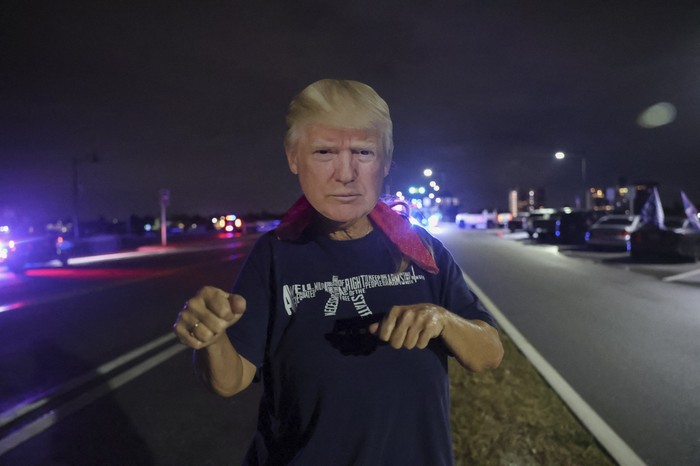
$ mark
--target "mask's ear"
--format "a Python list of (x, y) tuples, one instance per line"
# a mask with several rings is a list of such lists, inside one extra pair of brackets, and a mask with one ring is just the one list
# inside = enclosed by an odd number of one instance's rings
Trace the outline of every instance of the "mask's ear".
[(287, 148), (285, 149), (289, 168), (290, 170), (293, 174), (298, 175), (298, 170), (297, 157), (296, 150), (293, 149), (295, 148)]
[(392, 160), (390, 159), (384, 163), (384, 177), (388, 176), (389, 173), (391, 168)]

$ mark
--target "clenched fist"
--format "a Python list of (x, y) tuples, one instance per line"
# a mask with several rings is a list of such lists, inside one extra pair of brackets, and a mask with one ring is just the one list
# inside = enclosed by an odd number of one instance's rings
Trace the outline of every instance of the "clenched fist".
[(445, 328), (450, 315), (448, 311), (439, 306), (427, 303), (410, 305), (394, 306), (381, 321), (369, 325), (369, 332), (375, 335), (381, 340), (389, 343), (393, 348), (398, 349), (402, 348), (409, 349), (417, 348), (422, 349), (426, 348), (431, 339), (439, 337)]
[(194, 297), (187, 301), (183, 309), (179, 314), (173, 328), (174, 332), (182, 343), (194, 349), (201, 349), (216, 343), (225, 333), (226, 329), (237, 322), (245, 312), (246, 302), (242, 296), (228, 293), (220, 289), (208, 286), (201, 289)]

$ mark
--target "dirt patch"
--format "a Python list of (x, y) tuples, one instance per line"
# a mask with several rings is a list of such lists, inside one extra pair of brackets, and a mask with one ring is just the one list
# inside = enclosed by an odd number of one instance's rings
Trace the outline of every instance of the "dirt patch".
[(451, 417), (456, 465), (501, 466), (556, 465), (561, 466), (572, 465), (581, 466), (588, 465), (603, 466), (616, 464), (591, 434), (579, 421), (507, 336), (502, 334), (505, 351), (504, 360), (498, 369), (477, 374), (471, 374), (460, 367), (456, 361), (450, 360), (451, 394), (452, 402)]

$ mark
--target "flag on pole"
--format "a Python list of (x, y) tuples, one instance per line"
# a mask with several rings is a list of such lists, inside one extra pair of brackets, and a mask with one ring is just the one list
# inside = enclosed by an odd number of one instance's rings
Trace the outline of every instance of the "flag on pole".
[(695, 229), (700, 231), (700, 219), (698, 216), (698, 212), (696, 208), (683, 191), (681, 191), (681, 195), (685, 212), (687, 217), (690, 222), (691, 228)]
[(665, 229), (664, 220), (664, 212), (657, 189), (654, 186), (652, 193), (643, 207), (640, 213), (640, 219), (642, 224), (651, 224), (656, 226), (661, 229)]

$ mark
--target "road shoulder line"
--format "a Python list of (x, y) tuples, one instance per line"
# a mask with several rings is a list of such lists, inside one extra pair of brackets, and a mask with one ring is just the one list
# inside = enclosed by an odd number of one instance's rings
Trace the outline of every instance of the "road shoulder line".
[(19, 428), (0, 440), (0, 457), (9, 451), (51, 427), (61, 420), (87, 406), (93, 402), (115, 390), (188, 348), (184, 345), (177, 343), (168, 347), (144, 361), (129, 369), (78, 395), (74, 398), (51, 410), (40, 417)]
[(483, 305), (494, 317), (499, 325), (559, 396), (599, 442), (618, 463), (628, 466), (646, 466), (641, 459), (583, 399), (510, 322), (500, 310), (464, 271), (463, 276), (468, 285), (479, 297)]

